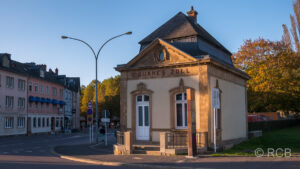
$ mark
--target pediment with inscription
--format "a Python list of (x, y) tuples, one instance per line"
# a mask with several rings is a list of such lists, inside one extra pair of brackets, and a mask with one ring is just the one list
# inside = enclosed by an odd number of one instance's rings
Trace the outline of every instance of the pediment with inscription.
[(191, 56), (180, 50), (168, 43), (160, 39), (157, 39), (154, 41), (148, 46), (143, 50), (125, 66), (129, 68), (142, 67), (163, 66), (168, 65), (197, 61), (197, 59)]

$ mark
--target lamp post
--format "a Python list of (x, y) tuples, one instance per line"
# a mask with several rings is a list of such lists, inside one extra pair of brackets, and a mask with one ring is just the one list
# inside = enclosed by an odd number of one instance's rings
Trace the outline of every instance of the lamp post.
[(125, 33), (124, 33), (113, 37), (109, 39), (105, 42), (102, 45), (99, 49), (97, 53), (97, 55), (94, 50), (88, 43), (84, 41), (79, 39), (66, 36), (61, 36), (62, 39), (70, 39), (82, 42), (83, 43), (88, 46), (91, 50), (95, 58), (96, 76), (96, 85), (95, 83), (96, 87), (96, 135), (95, 133), (96, 139), (96, 143), (98, 143), (98, 91), (97, 87), (98, 81), (97, 71), (98, 69), (98, 65), (97, 61), (98, 61), (99, 54), (104, 46), (110, 41), (117, 38), (122, 36), (125, 35), (130, 35), (133, 33), (130, 31)]

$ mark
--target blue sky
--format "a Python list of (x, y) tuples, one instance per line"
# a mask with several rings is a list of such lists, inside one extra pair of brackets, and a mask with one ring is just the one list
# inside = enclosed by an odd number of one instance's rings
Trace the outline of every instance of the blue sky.
[(129, 31), (133, 31), (132, 35), (113, 40), (108, 45), (104, 47), (100, 55), (98, 77), (100, 80), (119, 74), (114, 69), (115, 65), (126, 63), (138, 53), (139, 47), (138, 42), (180, 11), (186, 13), (192, 4), (198, 12), (198, 23), (202, 26), (231, 52), (236, 52), (246, 39), (254, 39), (261, 37), (272, 40), (280, 40), (282, 36), (282, 24), (287, 24), (290, 28), (290, 23), (289, 16), (292, 12), (292, 6), (293, 0), (172, 0), (153, 0), (149, 1), (143, 0), (33, 0), (0, 0), (0, 53), (8, 52), (12, 54), (12, 59), (22, 62), (35, 62), (39, 64), (47, 64), (48, 68), (58, 68), (60, 74), (65, 74), (72, 77), (80, 77), (82, 84), (87, 85), (91, 80), (95, 79), (95, 64), (93, 56), (87, 47), (76, 41), (59, 39), (61, 35), (66, 35), (82, 39), (90, 43), (92, 47), (98, 50), (102, 43), (111, 37)]

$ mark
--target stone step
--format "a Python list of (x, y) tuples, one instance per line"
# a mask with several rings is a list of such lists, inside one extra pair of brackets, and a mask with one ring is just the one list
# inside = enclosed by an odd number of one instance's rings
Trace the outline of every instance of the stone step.
[(136, 150), (144, 150), (147, 151), (145, 150), (152, 151), (159, 151), (160, 150), (160, 146), (158, 145), (133, 145), (133, 149)]
[(160, 156), (161, 155), (160, 151), (154, 151), (140, 150), (133, 150), (133, 154), (142, 154), (149, 155)]

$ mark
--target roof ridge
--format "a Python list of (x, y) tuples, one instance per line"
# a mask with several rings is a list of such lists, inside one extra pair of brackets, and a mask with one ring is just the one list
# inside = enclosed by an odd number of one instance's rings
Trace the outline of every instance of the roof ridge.
[[(159, 33), (160, 32), (164, 30), (161, 30), (165, 27), (167, 26), (165, 25), (171, 24), (172, 21), (176, 19), (180, 16), (183, 16), (184, 19), (188, 21), (188, 19), (187, 19), (185, 14), (184, 13), (180, 11), (181, 12), (179, 12), (171, 18), (168, 20), (163, 24), (156, 29), (143, 39), (139, 42), (139, 44), (148, 43), (156, 39), (157, 38), (161, 38), (162, 40), (162, 37), (156, 37), (154, 38), (150, 36), (153, 36), (155, 34)], [(195, 35), (197, 34), (197, 30), (196, 32), (195, 28), (193, 28), (194, 30)], [(153, 39), (151, 40), (146, 40), (148, 39)]]
[[(191, 17), (184, 15), (188, 18), (187, 19), (196, 31), (197, 31), (197, 27), (196, 29), (195, 26), (198, 27), (198, 30), (200, 27), (201, 31), (202, 31), (211, 38), (214, 42), (210, 42), (213, 43), (214, 43), (225, 50), (227, 53), (232, 55), (232, 53), (227, 49), (217, 40), (215, 40), (217, 39), (213, 37), (215, 36), (213, 36), (200, 25), (200, 24), (193, 22), (192, 18), (189, 18)], [(207, 38), (203, 37), (201, 38), (205, 38), (203, 39), (210, 41)], [(199, 33), (198, 36), (199, 36), (203, 35)]]

